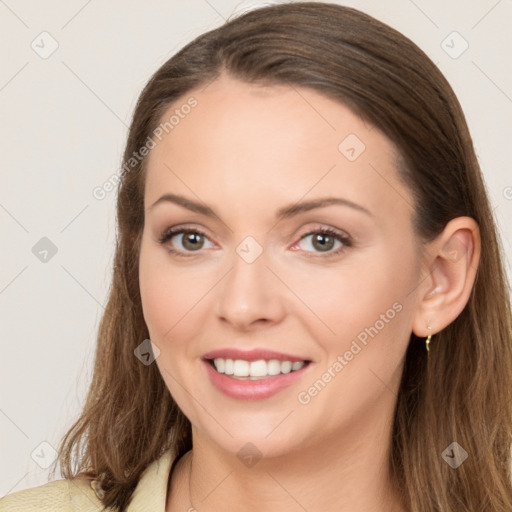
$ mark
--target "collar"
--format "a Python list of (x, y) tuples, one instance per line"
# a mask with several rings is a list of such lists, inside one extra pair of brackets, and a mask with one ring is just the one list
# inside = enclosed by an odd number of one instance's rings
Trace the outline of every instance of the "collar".
[[(168, 483), (171, 468), (174, 457), (172, 448), (162, 454), (161, 457), (151, 463), (140, 476), (139, 481), (132, 495), (132, 498), (125, 512), (165, 512)], [(92, 480), (89, 485), (94, 491), (97, 497), (101, 500), (103, 492), (96, 481)]]
[(142, 474), (134, 491), (132, 499), (127, 509), (127, 512), (165, 512), (169, 474), (173, 460), (173, 450), (169, 449), (163, 455), (148, 466)]

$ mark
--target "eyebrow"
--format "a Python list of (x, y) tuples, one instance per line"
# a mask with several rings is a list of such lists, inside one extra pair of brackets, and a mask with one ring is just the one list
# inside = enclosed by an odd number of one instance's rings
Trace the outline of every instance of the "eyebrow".
[[(280, 220), (293, 217), (293, 216), (315, 209), (333, 205), (339, 205), (349, 207), (372, 217), (375, 217), (369, 210), (358, 204), (344, 198), (332, 197), (325, 197), (293, 204), (280, 208), (276, 213), (276, 219)], [(179, 205), (189, 210), (202, 215), (210, 217), (219, 217), (212, 208), (206, 205), (176, 194), (166, 193), (151, 205), (148, 210), (152, 209), (157, 205), (162, 203), (169, 202)]]

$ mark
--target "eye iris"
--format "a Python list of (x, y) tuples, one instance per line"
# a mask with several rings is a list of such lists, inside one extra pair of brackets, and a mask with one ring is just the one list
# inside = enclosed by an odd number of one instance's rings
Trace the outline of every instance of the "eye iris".
[[(202, 246), (204, 241), (202, 239), (202, 235), (192, 232), (187, 232), (183, 234), (183, 240), (182, 242), (184, 247), (188, 249), (195, 250), (196, 250)], [(190, 242), (193, 244), (191, 246), (186, 245)], [(196, 244), (200, 241), (199, 245)], [(196, 245), (194, 245), (195, 242)]]
[[(319, 248), (323, 251), (327, 251), (331, 249), (332, 249), (334, 243), (334, 239), (332, 236), (325, 234), (321, 233), (317, 233), (313, 238), (313, 244), (315, 248)], [(319, 242), (320, 246), (319, 247), (315, 245), (315, 242)]]

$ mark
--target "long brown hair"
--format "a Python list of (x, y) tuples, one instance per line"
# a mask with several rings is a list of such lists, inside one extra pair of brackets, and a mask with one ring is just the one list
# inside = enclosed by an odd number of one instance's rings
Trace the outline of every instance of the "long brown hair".
[[(143, 196), (146, 159), (132, 159), (153, 135), (169, 106), (199, 87), (207, 84), (223, 72), (248, 83), (308, 87), (348, 106), (360, 117), (386, 134), (399, 150), (402, 164), (397, 171), (415, 197), (414, 228), (419, 241), (431, 241), (455, 216), (474, 217), (481, 231), (482, 252), (476, 279), (468, 303), (460, 315), (434, 338), (428, 363), (421, 340), (411, 333), (395, 415), (389, 468), (403, 496), (404, 506), (411, 511), (483, 511), (508, 512), (512, 509), (511, 463), (512, 389), (512, 324), (507, 282), (503, 264), (503, 251), (465, 118), (455, 94), (437, 67), (415, 44), (394, 29), (357, 10), (329, 3), (301, 2), (271, 6), (247, 12), (196, 38), (159, 68), (139, 96), (129, 132), (118, 191), (117, 212), (118, 229), (113, 274), (108, 302), (99, 328), (92, 381), (83, 412), (64, 437), (58, 453), (63, 477), (72, 478), (81, 472), (101, 478), (105, 505), (123, 512), (144, 469), (170, 448), (178, 458), (192, 447), (190, 424), (173, 400), (155, 364), (143, 365), (134, 355), (134, 349), (149, 336), (142, 312), (138, 278), (139, 248), (144, 221)], [(455, 441), (470, 454), (456, 470), (443, 461), (442, 452)]]

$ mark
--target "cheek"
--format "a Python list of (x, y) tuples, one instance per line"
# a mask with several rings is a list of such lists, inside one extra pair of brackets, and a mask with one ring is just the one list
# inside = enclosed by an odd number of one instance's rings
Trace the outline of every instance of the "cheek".
[(412, 296), (408, 296), (415, 286), (415, 270), (412, 252), (394, 249), (391, 245), (388, 250), (382, 249), (367, 252), (364, 258), (354, 258), (352, 265), (340, 266), (339, 270), (333, 270), (324, 277), (317, 275), (313, 284), (304, 283), (302, 290), (305, 303), (310, 304), (313, 312), (323, 323), (316, 321), (314, 329), (318, 340), (323, 339), (324, 349), (332, 355), (341, 354), (348, 350), (358, 351), (357, 344), (361, 347), (358, 358), (365, 352), (379, 357), (391, 346), (404, 349), (403, 343), (396, 343), (401, 340), (406, 343), (411, 321), (408, 309)]
[(169, 392), (173, 399), (184, 414), (194, 425), (202, 426), (204, 422), (203, 412), (192, 397), (201, 397), (200, 383), (194, 377), (200, 370), (197, 354), (198, 346), (190, 341), (200, 337), (202, 323), (197, 320), (197, 315), (204, 314), (205, 300), (201, 300), (207, 290), (199, 289), (200, 285), (190, 273), (167, 263), (165, 251), (152, 250), (146, 251), (141, 247), (141, 253), (139, 279), (144, 318), (152, 341), (159, 347), (160, 353), (155, 362)]
[(169, 256), (165, 249), (148, 247), (148, 243), (142, 241), (141, 254), (139, 264), (139, 282), (144, 318), (151, 335), (160, 340), (178, 325), (187, 323), (180, 321), (201, 296), (200, 284), (197, 278), (177, 266), (169, 265)]
[(196, 266), (171, 262), (170, 257), (165, 249), (142, 242), (139, 266), (139, 281), (143, 314), (151, 339), (161, 351), (161, 355), (156, 362), (176, 374), (181, 374), (180, 363), (185, 369), (184, 361), (194, 361), (200, 352), (200, 346), (196, 341), (201, 339), (204, 334), (204, 320), (212, 306), (212, 294), (208, 293), (218, 279), (216, 275), (212, 276), (212, 271), (207, 269), (198, 270)]
[(181, 272), (175, 267), (171, 267), (168, 262), (166, 251), (151, 247), (143, 239), (139, 264), (139, 282), (144, 320), (148, 328), (150, 338), (160, 350), (160, 354), (155, 361), (170, 393), (181, 407), (186, 406), (186, 395), (182, 396), (183, 391), (179, 383), (184, 382), (188, 369), (182, 363), (191, 357), (187, 352), (191, 348), (187, 340), (194, 335), (193, 330), (197, 322), (190, 322), (190, 314), (193, 302), (197, 302), (197, 292), (186, 277), (186, 273)]
[(141, 248), (141, 252), (139, 264), (139, 282), (144, 318), (152, 339), (160, 338), (165, 327), (168, 329), (172, 326), (172, 320), (171, 316), (175, 310), (175, 298), (176, 294), (169, 293), (168, 278), (166, 274), (161, 261), (155, 257), (154, 251), (148, 250), (147, 245), (143, 242)]
[(394, 396), (389, 390), (395, 389), (399, 382), (400, 369), (411, 332), (412, 298), (408, 297), (415, 274), (408, 253), (397, 254), (394, 250), (384, 251), (381, 249), (354, 264), (350, 269), (344, 268), (332, 273), (328, 290), (323, 296), (318, 292), (309, 296), (312, 304), (322, 304), (323, 310), (316, 309), (316, 313), (335, 333), (330, 332), (316, 319), (308, 323), (311, 328), (311, 334), (322, 347), (324, 356), (315, 373), (309, 378), (298, 400), (302, 405), (305, 398), (311, 400), (309, 412), (330, 410), (331, 418), (326, 424), (326, 428), (337, 429), (340, 423), (364, 415), (369, 408), (377, 408)]

